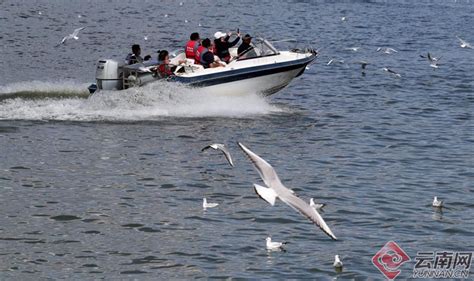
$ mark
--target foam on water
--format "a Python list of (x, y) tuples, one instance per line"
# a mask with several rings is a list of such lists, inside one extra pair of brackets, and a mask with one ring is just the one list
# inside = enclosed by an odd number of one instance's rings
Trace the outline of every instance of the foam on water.
[(20, 82), (8, 84), (9, 85), (0, 86), (0, 99), (2, 99), (13, 94), (24, 93), (53, 93), (62, 92), (66, 94), (68, 93), (72, 94), (77, 93), (87, 93), (87, 88), (88, 84), (78, 83), (74, 81), (70, 80), (63, 81), (57, 82), (39, 81), (35, 80), (35, 81)]
[(0, 120), (53, 120), (76, 121), (123, 121), (154, 120), (169, 116), (176, 117), (244, 117), (282, 112), (284, 110), (269, 103), (267, 99), (256, 93), (249, 93), (243, 96), (217, 96), (206, 93), (205, 89), (189, 88), (178, 84), (162, 82), (157, 82), (138, 88), (133, 88), (122, 91), (101, 91), (89, 97), (87, 90), (87, 85), (71, 82), (58, 83), (34, 81), (8, 85), (0, 88)]

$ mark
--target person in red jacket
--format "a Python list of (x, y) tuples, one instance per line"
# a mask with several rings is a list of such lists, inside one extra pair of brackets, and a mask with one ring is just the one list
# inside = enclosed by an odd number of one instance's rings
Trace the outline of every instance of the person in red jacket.
[(185, 50), (186, 58), (189, 59), (195, 59), (195, 54), (197, 50), (200, 45), (200, 38), (199, 33), (195, 32), (190, 35), (190, 40), (186, 43)]
[[(197, 64), (201, 64), (201, 58), (203, 53), (209, 51), (208, 48), (207, 48), (202, 45), (200, 45), (197, 49), (195, 53), (195, 59), (194, 63)], [(207, 38), (205, 39), (204, 39), (202, 43), (207, 42)]]
[(196, 52), (196, 58), (195, 63), (203, 65), (204, 69), (205, 68), (224, 67), (226, 65), (224, 65), (218, 61), (215, 60), (214, 55), (209, 49), (211, 46), (211, 42), (209, 38), (207, 38), (202, 41), (202, 46), (200, 46)]

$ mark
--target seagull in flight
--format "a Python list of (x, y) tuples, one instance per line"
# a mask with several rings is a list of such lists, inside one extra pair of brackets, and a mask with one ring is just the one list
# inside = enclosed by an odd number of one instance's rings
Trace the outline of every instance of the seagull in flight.
[(216, 207), (220, 204), (216, 203), (208, 203), (206, 198), (203, 198), (203, 209), (212, 208)]
[(438, 200), (438, 199), (435, 195), (433, 202), (432, 201), (432, 206), (436, 208), (442, 208), (443, 206), (443, 202), (442, 200)]
[(394, 75), (395, 76), (399, 78), (401, 78), (401, 75), (398, 73), (388, 68), (383, 68), (383, 70)]
[(334, 63), (336, 63), (343, 64), (344, 62), (344, 60), (332, 59), (325, 65), (330, 65)]
[(283, 250), (283, 245), (287, 244), (289, 242), (273, 242), (271, 238), (272, 237), (267, 237), (266, 240), (266, 246), (267, 250)]
[(84, 29), (86, 27), (82, 27), (74, 30), (73, 33), (70, 34), (64, 37), (58, 45), (58, 46), (65, 43), (69, 40), (72, 39), (78, 40), (79, 39), (78, 35), (80, 31)]
[(224, 144), (215, 143), (207, 146), (202, 149), (201, 151), (204, 151), (210, 148), (212, 148), (215, 150), (219, 150), (223, 153), (229, 163), (233, 168), (234, 166), (230, 153)]
[(433, 62), (435, 62), (439, 61), (441, 57), (435, 57), (431, 56), (431, 55), (428, 51), (427, 56), (421, 55), (419, 56), (426, 59), (427, 59), (431, 62), (435, 61)]
[(441, 57), (435, 57), (431, 56), (431, 55), (428, 51), (427, 56), (421, 55), (419, 56), (426, 59), (430, 62), (430, 66), (434, 68), (438, 68), (438, 61), (439, 61)]
[(291, 207), (306, 217), (315, 224), (326, 234), (333, 239), (337, 241), (337, 238), (317, 211), (307, 203), (300, 198), (296, 196), (293, 190), (289, 189), (282, 184), (275, 170), (270, 164), (239, 142), (238, 144), (245, 154), (246, 154), (253, 164), (267, 187), (254, 184), (254, 189), (259, 196), (273, 206), (275, 203), (276, 198), (278, 198)]
[(471, 49), (473, 48), (470, 43), (464, 40), (457, 36), (456, 36), (457, 38), (460, 42), (460, 47), (463, 48), (467, 48)]
[(392, 48), (386, 47), (379, 47), (378, 49), (377, 47), (377, 52), (378, 52), (382, 51), (383, 53), (388, 54), (397, 53), (398, 51)]

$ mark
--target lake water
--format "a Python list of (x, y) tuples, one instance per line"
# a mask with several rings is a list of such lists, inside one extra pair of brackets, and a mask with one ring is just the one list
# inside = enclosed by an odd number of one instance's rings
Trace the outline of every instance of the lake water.
[[(394, 240), (412, 259), (401, 267), (400, 279), (411, 278), (417, 252), (430, 251), (474, 252), (474, 50), (461, 48), (456, 35), (474, 44), (474, 4), (470, 1), (204, 1), (5, 1), (0, 1), (0, 48), (2, 55), (0, 79), (0, 280), (100, 279), (131, 279), (146, 280), (210, 278), (289, 279), (384, 279), (370, 259), (387, 241)], [(272, 40), (297, 39), (297, 43), (288, 42), (274, 43), (281, 49), (306, 46), (320, 49), (320, 56), (303, 75), (275, 95), (264, 99), (254, 92), (239, 98), (212, 97), (200, 90), (162, 83), (118, 93), (103, 93), (87, 98), (87, 86), (94, 81), (96, 61), (101, 58), (125, 58), (132, 43), (140, 43), (144, 54), (183, 47), (191, 31), (199, 31), (203, 37), (238, 28), (244, 33), (264, 36)], [(280, 201), (272, 207), (254, 194), (253, 183), (263, 184), (256, 171), (236, 145), (239, 140), (274, 166), (283, 182), (305, 200), (311, 199), (328, 204), (321, 213), (339, 240), (334, 242), (305, 218)], [(232, 169), (219, 152), (200, 149), (213, 142), (227, 143), (236, 164)], [(264, 239), (270, 234), (275, 241), (289, 241), (285, 252), (267, 252)], [(80, 39), (55, 48), (63, 37), (82, 25), (86, 27), (79, 35)], [(438, 69), (431, 68), (427, 60), (419, 57), (428, 53), (441, 58)], [(337, 253), (343, 258), (344, 270), (337, 273), (331, 265)], [(430, 207), (435, 195), (446, 202), (441, 212)], [(202, 197), (221, 205), (203, 212)], [(391, 47), (399, 51), (391, 55), (376, 51), (378, 47)], [(382, 70), (384, 66), (400, 73), (400, 79)], [(363, 74), (358, 63), (361, 59), (370, 63)], [(330, 59), (344, 60), (344, 64), (327, 64)], [(356, 52), (346, 49), (359, 46)]]

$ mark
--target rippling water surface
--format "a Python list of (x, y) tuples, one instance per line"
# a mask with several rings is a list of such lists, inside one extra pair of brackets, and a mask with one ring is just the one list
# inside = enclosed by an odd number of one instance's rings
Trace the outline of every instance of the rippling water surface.
[[(456, 35), (474, 44), (474, 4), (469, 1), (251, 1), (154, 1), (0, 1), (2, 67), (0, 73), (0, 280), (77, 279), (183, 279), (204, 278), (383, 279), (370, 259), (388, 240), (396, 241), (413, 260), (402, 266), (400, 279), (410, 278), (417, 251), (474, 251), (474, 81), (474, 49), (461, 49)], [(321, 49), (318, 61), (288, 87), (269, 99), (252, 92), (243, 97), (228, 98), (207, 96), (204, 91), (161, 83), (117, 93), (105, 92), (88, 98), (86, 87), (94, 81), (95, 61), (105, 57), (124, 58), (132, 43), (140, 43), (145, 54), (164, 48), (174, 49), (183, 45), (192, 30), (205, 35), (238, 28), (244, 33), (259, 34), (273, 40), (298, 39), (298, 43), (278, 43), (279, 49), (308, 46)], [(256, 197), (251, 185), (262, 181), (235, 143), (241, 141), (272, 164), (285, 184), (306, 200), (312, 197), (328, 205), (321, 214), (340, 241), (333, 241), (281, 201), (273, 207)], [(227, 143), (237, 166), (231, 168), (217, 151), (200, 152), (202, 147), (213, 142)], [(266, 252), (265, 239), (269, 234), (277, 241), (288, 240), (287, 252)], [(85, 26), (78, 39), (56, 48), (61, 38), (80, 26)], [(441, 57), (439, 69), (433, 69), (420, 55), (428, 52)], [(345, 267), (337, 274), (331, 265), (335, 254), (342, 256)], [(433, 196), (444, 199), (447, 207), (440, 212), (430, 206)], [(203, 196), (221, 205), (203, 212), (201, 205)], [(379, 47), (392, 47), (399, 51), (390, 55), (375, 51)], [(387, 74), (383, 66), (401, 73), (401, 79)], [(363, 74), (357, 62), (363, 60), (370, 62)], [(344, 60), (344, 64), (325, 65), (331, 59)], [(357, 52), (345, 49), (360, 46)]]

